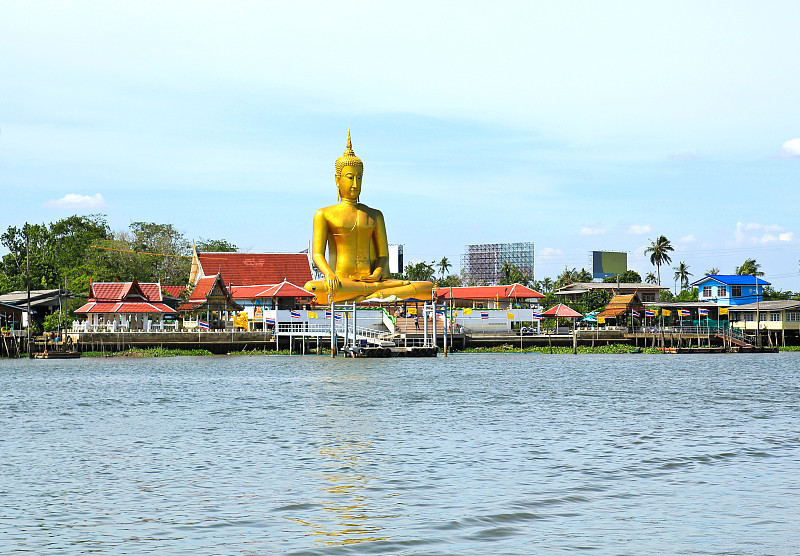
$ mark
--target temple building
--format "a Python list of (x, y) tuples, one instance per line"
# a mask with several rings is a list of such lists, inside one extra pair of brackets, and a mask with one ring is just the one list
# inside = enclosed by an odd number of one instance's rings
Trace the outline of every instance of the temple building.
[(173, 321), (165, 323), (165, 316), (174, 316), (176, 311), (164, 303), (160, 283), (140, 283), (135, 279), (131, 282), (99, 282), (91, 284), (87, 303), (73, 312), (87, 315), (87, 321), (73, 327), (73, 331), (112, 331), (141, 331), (145, 332), (160, 331), (170, 328), (174, 329), (178, 325)]

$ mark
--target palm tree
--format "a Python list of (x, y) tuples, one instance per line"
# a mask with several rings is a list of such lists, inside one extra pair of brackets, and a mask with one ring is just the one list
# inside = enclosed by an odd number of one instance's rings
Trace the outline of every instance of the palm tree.
[(651, 245), (645, 249), (644, 254), (646, 255), (650, 252), (650, 262), (657, 267), (657, 273), (658, 285), (661, 285), (660, 280), (660, 266), (663, 264), (668, 264), (672, 261), (669, 252), (674, 251), (670, 241), (665, 236), (661, 235), (655, 241), (651, 241)]
[(541, 286), (544, 293), (547, 293), (552, 290), (553, 286), (553, 282), (550, 277), (545, 277), (541, 282)]
[(440, 274), (443, 279), (446, 276), (447, 272), (452, 266), (449, 262), (448, 258), (446, 256), (441, 259), (437, 265), (440, 271)]
[(647, 274), (645, 278), (645, 282), (652, 284), (655, 284), (657, 281), (656, 275), (651, 272)]
[(681, 290), (687, 289), (689, 284), (689, 276), (692, 276), (692, 273), (688, 272), (689, 267), (685, 262), (681, 261), (678, 266), (672, 268), (675, 270), (674, 278), (676, 281), (680, 279), (681, 286)]
[(715, 275), (719, 275), (720, 271), (717, 267), (712, 267), (712, 268), (705, 271), (705, 275), (708, 276)]
[(738, 275), (763, 276), (764, 272), (760, 271), (759, 269), (761, 265), (754, 260), (756, 259), (751, 259), (747, 258), (741, 266), (736, 267), (735, 274)]

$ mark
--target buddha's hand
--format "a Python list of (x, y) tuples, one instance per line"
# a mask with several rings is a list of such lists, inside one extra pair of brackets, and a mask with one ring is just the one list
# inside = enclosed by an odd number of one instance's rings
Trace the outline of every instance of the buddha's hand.
[(327, 275), (325, 280), (327, 289), (330, 295), (332, 295), (341, 287), (341, 283), (339, 279), (335, 274), (331, 273), (332, 274)]
[(373, 283), (381, 281), (383, 277), (382, 273), (382, 269), (379, 267), (374, 270), (371, 274), (362, 278), (361, 281), (366, 282)]

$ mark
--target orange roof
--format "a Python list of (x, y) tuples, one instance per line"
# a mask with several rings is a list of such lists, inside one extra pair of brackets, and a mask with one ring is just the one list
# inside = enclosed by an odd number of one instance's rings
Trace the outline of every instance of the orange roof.
[(285, 280), (297, 284), (304, 284), (312, 279), (311, 271), (307, 254), (301, 253), (206, 253), (198, 252), (198, 257), (204, 276), (212, 276), (220, 272), (224, 278), (227, 284), (244, 285), (275, 284)]
[(217, 276), (208, 276), (210, 277), (200, 278), (190, 296), (190, 301), (197, 301), (204, 302), (216, 281)]
[(300, 287), (287, 281), (274, 285), (260, 293), (256, 296), (268, 298), (275, 297), (295, 297), (310, 298), (315, 296), (315, 295)]
[(441, 299), (450, 299), (452, 294), (452, 299), (533, 299), (544, 298), (545, 296), (538, 292), (520, 284), (514, 284), (510, 285), (486, 286), (455, 287), (451, 288), (436, 288), (436, 296)]
[(613, 296), (606, 308), (595, 316), (606, 318), (615, 318), (628, 312), (631, 308), (642, 309), (643, 311), (643, 306), (637, 294), (622, 295), (617, 295)]

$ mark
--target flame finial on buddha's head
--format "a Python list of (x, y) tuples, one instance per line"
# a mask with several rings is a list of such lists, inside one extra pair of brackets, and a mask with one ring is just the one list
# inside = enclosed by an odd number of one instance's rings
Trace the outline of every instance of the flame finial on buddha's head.
[(361, 159), (356, 156), (352, 148), (350, 132), (348, 128), (348, 134), (346, 148), (343, 155), (336, 160), (335, 165), (336, 177), (338, 178), (341, 174), (342, 169), (346, 166), (351, 166), (359, 169), (363, 174), (363, 163)]

